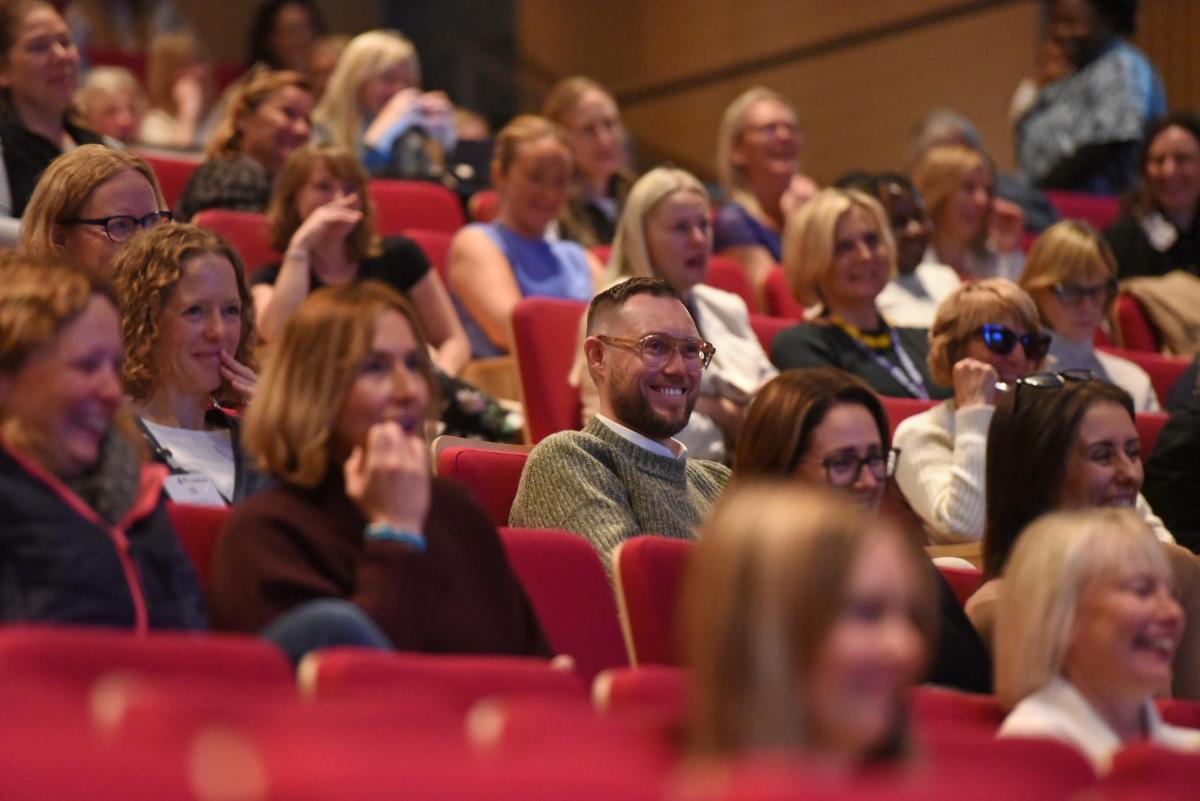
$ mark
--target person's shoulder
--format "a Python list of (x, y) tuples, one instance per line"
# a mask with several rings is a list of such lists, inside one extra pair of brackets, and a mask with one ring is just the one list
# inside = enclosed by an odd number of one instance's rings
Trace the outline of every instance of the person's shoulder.
[(536, 445), (530, 453), (530, 460), (545, 459), (553, 455), (563, 454), (575, 452), (594, 454), (611, 451), (613, 447), (605, 442), (601, 438), (590, 432), (581, 430), (568, 430), (556, 432), (548, 436)]
[(701, 304), (702, 308), (708, 307), (716, 313), (726, 317), (748, 318), (749, 311), (744, 300), (739, 295), (705, 284), (698, 284), (692, 288), (693, 297)]
[(726, 465), (715, 461), (704, 459), (687, 459), (686, 469), (689, 474), (696, 476), (722, 487), (728, 482), (732, 474), (731, 469)]

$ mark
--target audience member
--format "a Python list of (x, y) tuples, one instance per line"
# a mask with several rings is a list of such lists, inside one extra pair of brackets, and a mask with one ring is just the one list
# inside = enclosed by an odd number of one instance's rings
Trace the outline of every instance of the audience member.
[(500, 131), (497, 138), (491, 174), (499, 196), (497, 216), (493, 223), (468, 225), (455, 235), (448, 258), (448, 284), (465, 312), (462, 316), (475, 356), (491, 356), (510, 351), (510, 325), (513, 308), (523, 296), (544, 296), (580, 300), (591, 298), (593, 282), (602, 269), (598, 261), (576, 243), (546, 239), (546, 227), (562, 212), (573, 163), (563, 133), (552, 123), (538, 116), (519, 115)]
[(429, 359), (413, 313), (399, 293), (373, 280), (320, 289), (295, 312), (272, 352), (245, 416), (245, 443), (262, 467), (282, 483), (235, 506), (213, 560), (213, 620), (223, 628), (252, 632), (263, 630), (295, 657), (321, 641), (312, 625), (307, 610), (334, 607), (344, 616), (362, 623), (363, 643), (416, 651), (549, 655), (549, 650), (526, 596), (510, 568), (496, 530), (464, 487), (430, 475), (426, 427), (435, 390)]
[(783, 259), (782, 238), (786, 220), (816, 192), (816, 184), (800, 171), (803, 137), (795, 111), (781, 95), (765, 87), (754, 87), (739, 95), (725, 110), (719, 127), (716, 160), (718, 176), (730, 202), (718, 211), (715, 222), (714, 245), (716, 252), (738, 261), (746, 271), (759, 300), (758, 311), (765, 310), (765, 283), (768, 272)]
[[(603, 285), (637, 276), (662, 278), (682, 297), (702, 338), (712, 343), (717, 351), (702, 374), (699, 399), (686, 427), (676, 435), (694, 457), (727, 462), (727, 445), (735, 444), (745, 405), (762, 383), (777, 374), (749, 323), (747, 307), (741, 297), (703, 284), (712, 247), (708, 193), (695, 177), (680, 169), (659, 167), (641, 177), (627, 196)], [(594, 385), (586, 379), (581, 342), (571, 380), (581, 388), (585, 421), (597, 412), (599, 403)]]
[[(888, 447), (888, 421), (879, 399), (859, 378), (833, 368), (815, 368), (786, 371), (764, 385), (747, 409), (745, 434), (738, 445), (733, 479), (792, 478), (810, 486), (835, 488), (869, 513), (878, 514), (901, 452)], [(991, 692), (990, 656), (944, 577), (928, 562), (938, 593), (939, 624), (928, 681), (974, 692)]]
[(936, 543), (978, 541), (983, 537), (985, 512), (984, 467), (989, 428), (997, 400), (1005, 388), (1038, 367), (1046, 354), (1050, 338), (1039, 329), (1037, 309), (1031, 298), (1015, 284), (1003, 279), (988, 279), (965, 284), (947, 297), (939, 307), (929, 334), (929, 370), (935, 380), (953, 387), (955, 395), (931, 409), (903, 420), (896, 428), (894, 442), (906, 456), (897, 471), (896, 481), (914, 512), (923, 520), (930, 540)]
[(1014, 549), (1005, 576), (1006, 587), (997, 615), (997, 694), (1002, 705), (1011, 710), (1000, 729), (998, 736), (1052, 738), (1077, 747), (1100, 774), (1109, 771), (1114, 754), (1124, 745), (1143, 740), (1174, 749), (1200, 752), (1200, 731), (1166, 725), (1159, 716), (1152, 698), (1171, 683), (1171, 663), (1184, 629), (1184, 613), (1172, 593), (1170, 571), (1161, 546), (1140, 519), (1128, 510), (1099, 509), (1046, 515), (1027, 527)]
[[(965, 610), (987, 643), (992, 644), (996, 603), (1005, 593), (1003, 576), (1011, 553), (1025, 527), (1044, 512), (1099, 507), (1131, 507), (1162, 542), (1174, 576), (1174, 586), (1189, 620), (1200, 621), (1200, 559), (1177, 545), (1139, 493), (1143, 477), (1140, 448), (1131, 399), (1122, 389), (1080, 373), (1041, 373), (1025, 377), (999, 399), (990, 429), (986, 465), (987, 522), (983, 545), (984, 584), (969, 600)], [(1200, 626), (1189, 626), (1175, 660), (1174, 695), (1200, 700)]]
[(251, 395), (257, 378), (253, 371), (254, 311), (239, 255), (215, 233), (187, 224), (162, 226), (132, 238), (116, 257), (111, 269), (121, 308), (121, 327), (125, 350), (122, 372), (124, 388), (155, 459), (165, 464), (173, 474), (166, 484), (167, 495), (176, 502), (206, 505), (222, 505), (241, 501), (265, 483), (242, 451), (239, 419), (218, 404), (240, 407)]
[(56, 159), (46, 170), (34, 191), (21, 222), (21, 234), (18, 246), (24, 256), (35, 261), (68, 260), (76, 264), (104, 273), (123, 243), (138, 230), (152, 227), (171, 221), (157, 178), (148, 164), (132, 153), (93, 144), (82, 146)]
[(913, 170), (913, 181), (925, 200), (934, 227), (925, 260), (951, 266), (965, 279), (1000, 277), (1016, 281), (1023, 267), (1023, 255), (1020, 250), (1020, 240), (1023, 229), (1023, 215), (1019, 207), (1005, 201), (997, 201), (993, 193), (993, 170), (989, 159), (980, 151), (960, 145), (936, 146), (926, 151)]
[(313, 47), (310, 65), (310, 78), (314, 95), (319, 105), (326, 92), (329, 79), (336, 67), (342, 53), (352, 37), (344, 34), (328, 34), (319, 38)]
[(567, 529), (585, 536), (596, 548), (608, 569), (611, 551), (624, 540), (645, 532), (690, 540), (729, 476), (728, 468), (716, 462), (688, 458), (687, 448), (674, 438), (686, 425), (700, 393), (701, 375), (713, 356), (713, 346), (699, 338), (695, 324), (678, 294), (663, 280), (636, 276), (600, 292), (589, 304), (584, 349), (588, 370), (599, 392), (600, 411), (582, 430), (555, 433), (538, 444), (529, 455), (510, 515), (510, 525)]
[[(102, 142), (96, 133), (78, 124), (69, 114), (79, 72), (79, 53), (63, 20), (52, 4), (43, 0), (14, 0), (0, 6), (0, 139), (3, 143), (3, 160), (7, 175), (9, 203), (0, 213), (15, 218), (21, 217), (41, 174), (56, 157), (82, 144)], [(14, 242), (18, 231), (14, 220), (5, 227), (4, 240)]]
[(122, 352), (118, 309), (112, 291), (90, 271), (59, 263), (37, 263), (20, 257), (5, 268), (0, 290), (0, 491), (5, 523), (0, 528), (0, 552), (4, 553), (5, 569), (0, 572), (0, 619), (6, 623), (24, 622), (98, 625), (136, 630), (205, 628), (207, 620), (197, 578), (170, 525), (162, 494), (163, 468), (145, 463), (143, 442), (123, 405), (120, 371)]
[(1138, 0), (1049, 0), (1048, 36), (1059, 46), (1071, 71), (1064, 77), (1043, 87), (1032, 104), (1015, 125), (1016, 153), (1022, 174), (1040, 188), (1107, 194), (1119, 194), (1130, 185), (1135, 175), (1136, 154), (1148, 122), (1166, 112), (1166, 99), (1161, 79), (1144, 54), (1125, 39), (1135, 32)]
[(875, 300), (895, 273), (895, 245), (884, 210), (874, 198), (854, 190), (827, 189), (818, 193), (789, 220), (784, 236), (784, 262), (794, 294), (803, 305), (820, 304), (812, 321), (787, 329), (774, 337), (772, 358), (778, 368), (832, 366), (856, 374), (882, 395), (918, 398), (945, 397), (949, 390), (934, 384), (925, 369), (926, 339), (925, 330), (894, 327), (877, 309)]
[(753, 752), (789, 750), (841, 769), (903, 757), (907, 743), (905, 701), (909, 687), (920, 676), (934, 637), (933, 589), (928, 582), (927, 559), (897, 528), (831, 495), (786, 481), (732, 486), (705, 525), (687, 573), (681, 608), (687, 663), (693, 672), (691, 749), (700, 756), (725, 758)]
[(1200, 486), (1200, 396), (1193, 394), (1185, 403), (1171, 410), (1171, 416), (1160, 432), (1154, 451), (1146, 461), (1144, 495), (1179, 543), (1194, 552), (1200, 553), (1200, 505), (1197, 501), (1197, 490)]
[(1049, 363), (1054, 370), (1077, 369), (1089, 370), (1098, 378), (1117, 384), (1131, 394), (1137, 412), (1160, 411), (1160, 405), (1149, 375), (1132, 361), (1095, 349), (1094, 338), (1117, 293), (1116, 261), (1106, 241), (1085, 221), (1069, 220), (1054, 224), (1034, 242), (1019, 284), (1032, 296), (1052, 336), (1049, 353), (1053, 361)]
[(574, 163), (574, 175), (566, 206), (558, 221), (560, 235), (588, 247), (612, 244), (623, 206), (636, 178), (629, 166), (628, 140), (616, 101), (602, 85), (587, 77), (575, 76), (561, 80), (550, 92), (543, 103), (542, 114), (564, 130)]
[(895, 241), (897, 273), (876, 298), (876, 305), (880, 313), (895, 325), (908, 328), (929, 328), (932, 324), (937, 307), (943, 299), (961, 284), (961, 279), (951, 266), (925, 260), (932, 228), (921, 197), (907, 177), (897, 173), (884, 173), (872, 180), (871, 192), (879, 200), (889, 220)]
[(158, 35), (151, 41), (147, 61), (147, 92), (151, 108), (142, 120), (139, 135), (140, 141), (146, 145), (184, 150), (200, 150), (210, 132), (215, 90), (208, 58), (194, 35), (186, 30)]
[(1104, 232), (1114, 252), (1121, 278), (1164, 275), (1172, 270), (1182, 270), (1200, 276), (1200, 116), (1190, 112), (1176, 112), (1155, 121), (1147, 130), (1140, 165), (1141, 182), (1126, 212)]
[(122, 67), (105, 66), (93, 68), (86, 73), (73, 101), (84, 125), (106, 139), (106, 144), (119, 147), (136, 143), (139, 139), (139, 127), (145, 112), (146, 100), (136, 79), (128, 70)]
[(396, 30), (374, 30), (357, 35), (345, 47), (329, 79), (329, 86), (314, 113), (317, 130), (322, 139), (357, 153), (372, 174), (401, 178), (429, 178), (440, 173), (447, 153), (453, 149), (456, 139), (451, 104), (444, 92), (422, 92), (419, 60), (413, 44)]
[(309, 141), (311, 131), (309, 116), (312, 110), (313, 98), (307, 81), (298, 73), (286, 71), (275, 72), (265, 71), (252, 76), (234, 94), (207, 147), (208, 160), (193, 172), (178, 203), (178, 214), (181, 221), (189, 221), (195, 213), (211, 207), (263, 213), (268, 205), (274, 175), (294, 151)]
[(318, 37), (326, 34), (326, 24), (314, 0), (264, 0), (255, 11), (246, 40), (249, 44), (248, 64), (252, 73), (255, 69), (286, 70), (308, 77), (313, 47)]

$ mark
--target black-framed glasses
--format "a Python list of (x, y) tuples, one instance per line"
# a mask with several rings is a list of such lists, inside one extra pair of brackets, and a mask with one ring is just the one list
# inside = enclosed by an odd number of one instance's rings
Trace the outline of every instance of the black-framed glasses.
[(1095, 380), (1095, 377), (1090, 370), (1082, 369), (1070, 369), (1059, 372), (1052, 372), (1034, 373), (1017, 379), (1015, 383), (1015, 394), (1013, 408), (1015, 414), (1020, 402), (1020, 393), (1023, 388), (1046, 389), (1059, 389), (1071, 382), (1085, 382)]
[(114, 243), (123, 243), (138, 230), (147, 229), (173, 221), (173, 214), (169, 211), (155, 211), (141, 217), (135, 217), (131, 215), (116, 215), (103, 218), (83, 218), (59, 221), (64, 225), (76, 225), (80, 224), (99, 226), (103, 228), (107, 237)]
[(664, 366), (676, 351), (680, 353), (685, 367), (691, 370), (702, 370), (708, 366), (716, 350), (712, 344), (697, 338), (689, 338), (679, 339), (663, 333), (651, 333), (636, 339), (599, 335), (595, 337), (605, 344), (636, 351), (644, 365), (652, 369), (658, 369)]
[(1020, 343), (1027, 359), (1036, 362), (1041, 361), (1046, 355), (1052, 340), (1048, 334), (1037, 330), (1018, 335), (1012, 328), (998, 324), (988, 323), (981, 326), (979, 333), (986, 348), (991, 352), (1001, 356), (1007, 356), (1012, 353), (1017, 344)]
[(1110, 279), (1100, 284), (1092, 285), (1086, 285), (1069, 282), (1061, 282), (1054, 285), (1050, 288), (1057, 299), (1066, 306), (1075, 307), (1079, 305), (1086, 299), (1094, 300), (1098, 305), (1107, 306), (1116, 297), (1118, 286), (1116, 279)]
[(868, 469), (876, 480), (882, 482), (893, 476), (900, 454), (900, 449), (870, 450), (866, 455), (861, 457), (852, 452), (839, 452), (823, 459), (819, 462), (825, 468), (827, 481), (832, 486), (842, 488), (851, 486), (857, 482), (864, 466)]

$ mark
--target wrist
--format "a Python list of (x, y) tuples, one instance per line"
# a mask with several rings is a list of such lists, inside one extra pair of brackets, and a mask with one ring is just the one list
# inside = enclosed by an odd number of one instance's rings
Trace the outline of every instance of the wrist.
[(301, 245), (294, 244), (290, 244), (284, 254), (284, 260), (290, 259), (307, 261), (311, 261), (311, 253), (309, 249)]
[(376, 521), (368, 524), (364, 530), (364, 537), (369, 541), (390, 542), (406, 546), (413, 551), (422, 552), (426, 551), (426, 541), (423, 533), (417, 528), (395, 524), (387, 521)]

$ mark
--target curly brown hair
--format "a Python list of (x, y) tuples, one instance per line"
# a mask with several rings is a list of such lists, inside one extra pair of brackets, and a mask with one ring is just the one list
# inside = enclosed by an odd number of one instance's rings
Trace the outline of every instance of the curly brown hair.
[(356, 155), (342, 146), (313, 144), (304, 146), (293, 152), (277, 175), (267, 213), (269, 225), (268, 237), (271, 248), (280, 253), (285, 252), (293, 235), (304, 221), (300, 216), (295, 201), (319, 163), (323, 164), (336, 179), (354, 184), (363, 216), (346, 239), (347, 258), (355, 262), (381, 253), (380, 240), (374, 229), (374, 206), (368, 187), (368, 176)]
[[(243, 264), (236, 251), (214, 232), (189, 224), (162, 225), (136, 234), (120, 252), (113, 265), (113, 280), (122, 308), (121, 330), (126, 349), (123, 367), (123, 380), (126, 392), (136, 401), (145, 401), (158, 390), (161, 338), (161, 315), (181, 277), (185, 262), (194, 257), (211, 254), (226, 258), (234, 268), (241, 305), (240, 339), (234, 358), (252, 368), (255, 337), (253, 300), (245, 281)], [(216, 401), (234, 403), (241, 401), (224, 382), (214, 395)]]

